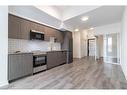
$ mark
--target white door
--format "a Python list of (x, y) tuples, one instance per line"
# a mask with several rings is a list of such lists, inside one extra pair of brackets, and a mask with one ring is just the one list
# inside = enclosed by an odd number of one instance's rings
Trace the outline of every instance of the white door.
[(89, 56), (95, 56), (95, 40), (89, 40), (89, 48), (88, 46), (89, 50)]

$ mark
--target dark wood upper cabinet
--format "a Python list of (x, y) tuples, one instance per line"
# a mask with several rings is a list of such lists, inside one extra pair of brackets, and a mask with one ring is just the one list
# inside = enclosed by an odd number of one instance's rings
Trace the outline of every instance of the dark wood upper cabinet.
[(43, 32), (45, 35), (45, 41), (50, 41), (50, 37), (54, 37), (55, 38), (55, 42), (59, 42), (62, 43), (63, 41), (63, 32), (62, 32), (58, 30), (44, 25), (31, 21), (25, 19), (9, 14), (9, 25), (8, 23), (9, 30), (8, 37), (11, 38), (18, 39), (22, 39), (29, 40), (30, 38), (30, 30), (35, 30), (41, 32)]
[(38, 23), (38, 27), (37, 25), (39, 31), (45, 33), (45, 28), (44, 27), (46, 26), (39, 24)]
[(55, 34), (56, 32), (56, 42), (64, 43), (63, 42), (64, 39), (63, 32), (56, 30)]
[(22, 19), (21, 22), (21, 36), (20, 34), (22, 40), (23, 39), (29, 40), (30, 38), (30, 21), (29, 21)]
[(45, 39), (46, 41), (50, 41), (50, 37), (55, 37), (55, 32), (53, 28), (48, 27), (44, 27), (45, 29), (44, 28), (45, 32)]
[(33, 30), (39, 31), (38, 26), (38, 24), (33, 22), (30, 22), (30, 29)]
[(20, 34), (21, 34), (20, 30), (21, 22), (20, 24), (21, 20), (21, 19), (15, 16), (9, 15), (8, 24), (8, 37), (11, 38), (20, 39)]
[(44, 32), (44, 26), (40, 24), (34, 22), (30, 22), (30, 28), (31, 30), (35, 30), (40, 32)]

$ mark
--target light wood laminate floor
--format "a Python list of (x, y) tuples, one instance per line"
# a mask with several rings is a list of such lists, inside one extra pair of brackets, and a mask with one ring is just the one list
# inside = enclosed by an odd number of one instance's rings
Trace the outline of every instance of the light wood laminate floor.
[(127, 87), (127, 81), (126, 81), (120, 66), (107, 63), (103, 63), (102, 61), (95, 61), (94, 58), (90, 57), (86, 57), (86, 58), (79, 59), (75, 59), (73, 63), (69, 64), (65, 64), (54, 68), (40, 73), (32, 76), (29, 76), (11, 83), (7, 86), (3, 88), (5, 89), (126, 89)]

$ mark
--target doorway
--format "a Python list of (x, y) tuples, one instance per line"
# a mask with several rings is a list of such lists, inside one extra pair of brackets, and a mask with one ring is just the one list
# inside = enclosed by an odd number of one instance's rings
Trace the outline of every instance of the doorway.
[(119, 34), (118, 33), (114, 33), (112, 34), (108, 34), (104, 36), (104, 62), (111, 63), (119, 64), (120, 58), (119, 60), (120, 53), (118, 52), (120, 52), (119, 48), (120, 50), (119, 41)]
[(95, 54), (96, 58), (97, 59), (103, 59), (103, 62), (106, 63), (119, 64), (120, 60), (120, 40), (119, 33), (109, 33), (111, 34), (99, 35), (96, 37), (96, 56)]
[(95, 39), (88, 39), (88, 43), (87, 47), (88, 45), (87, 52), (87, 56), (93, 56), (94, 58), (95, 54)]

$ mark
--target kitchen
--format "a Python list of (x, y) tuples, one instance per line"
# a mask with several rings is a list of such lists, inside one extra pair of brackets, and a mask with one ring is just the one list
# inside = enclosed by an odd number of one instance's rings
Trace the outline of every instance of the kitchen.
[(9, 19), (8, 20), (9, 24), (8, 25), (9, 30), (8, 35), (9, 40), (8, 41), (8, 79), (10, 82), (21, 78), (26, 76), (33, 75), (38, 73), (55, 67), (60, 65), (73, 62), (73, 48), (72, 32), (66, 30), (63, 31), (50, 27), (34, 21), (29, 20), (25, 18), (9, 13), (8, 16)]

